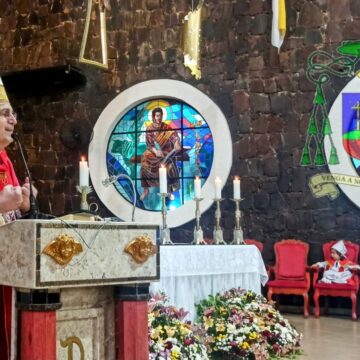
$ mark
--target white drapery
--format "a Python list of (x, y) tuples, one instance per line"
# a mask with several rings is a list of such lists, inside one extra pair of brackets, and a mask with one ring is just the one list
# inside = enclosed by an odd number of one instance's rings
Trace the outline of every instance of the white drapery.
[(176, 246), (160, 246), (160, 282), (151, 283), (150, 291), (154, 293), (161, 290), (165, 292), (169, 298), (169, 303), (181, 309), (181, 307), (190, 312), (187, 319), (194, 320), (196, 313), (195, 304), (209, 295), (230, 289), (234, 287), (253, 291), (259, 294), (261, 291), (261, 284), (264, 286), (268, 279), (263, 260), (257, 247), (253, 245), (211, 245), (207, 246), (181, 245)]

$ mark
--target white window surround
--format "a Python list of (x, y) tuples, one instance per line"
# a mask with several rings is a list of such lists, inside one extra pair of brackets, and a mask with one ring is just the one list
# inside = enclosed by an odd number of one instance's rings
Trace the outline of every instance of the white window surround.
[[(332, 131), (332, 138), (337, 151), (339, 161), (339, 165), (328, 165), (331, 173), (359, 177), (359, 176), (355, 169), (349, 154), (345, 151), (342, 140), (342, 121), (343, 115), (342, 113), (343, 109), (342, 93), (359, 93), (360, 85), (360, 78), (356, 75), (342, 90), (334, 101), (329, 113), (329, 119)], [(346, 184), (337, 184), (346, 196), (355, 204), (360, 208), (360, 186), (353, 186)], [(329, 137), (325, 137), (324, 144), (325, 153), (328, 161), (330, 156), (331, 145)]]
[[(108, 104), (99, 117), (94, 127), (92, 140), (89, 147), (89, 165), (92, 184), (99, 198), (112, 213), (125, 221), (131, 221), (132, 205), (118, 193), (114, 186), (104, 187), (101, 182), (109, 176), (106, 163), (108, 141), (115, 127), (123, 116), (133, 107), (145, 101), (158, 98), (174, 98), (189, 104), (201, 114), (208, 124), (213, 136), (214, 152), (212, 169), (202, 189), (203, 199), (200, 204), (201, 212), (205, 211), (212, 205), (215, 192), (215, 178), (219, 177), (225, 186), (232, 164), (232, 140), (226, 118), (217, 105), (205, 94), (191, 85), (181, 81), (165, 79), (158, 79), (139, 83), (127, 89), (121, 93)], [(168, 211), (167, 224), (170, 228), (179, 226), (195, 218), (195, 201), (188, 201), (181, 207)], [(162, 223), (161, 211), (148, 211), (136, 207), (135, 217), (136, 222), (147, 223)]]

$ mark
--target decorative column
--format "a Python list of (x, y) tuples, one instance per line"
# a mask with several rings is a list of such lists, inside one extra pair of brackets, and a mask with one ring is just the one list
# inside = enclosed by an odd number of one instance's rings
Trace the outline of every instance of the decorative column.
[(22, 290), (17, 292), (17, 300), (16, 305), (20, 312), (19, 318), (20, 318), (21, 329), (19, 331), (21, 348), (19, 360), (56, 360), (56, 310), (60, 309), (62, 305), (60, 302), (60, 293), (47, 290)]
[(148, 333), (148, 317), (147, 302), (149, 299), (149, 283), (144, 284), (139, 284), (119, 286), (115, 287), (115, 326), (116, 332), (115, 336), (116, 350), (116, 360), (149, 360)]

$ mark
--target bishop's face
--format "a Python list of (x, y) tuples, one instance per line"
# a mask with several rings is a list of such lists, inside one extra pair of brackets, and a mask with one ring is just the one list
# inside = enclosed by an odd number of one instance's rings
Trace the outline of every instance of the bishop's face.
[(14, 128), (17, 123), (17, 121), (15, 115), (11, 106), (10, 103), (6, 102), (7, 103), (0, 103), (0, 150), (4, 150), (13, 140), (11, 136), (14, 131)]

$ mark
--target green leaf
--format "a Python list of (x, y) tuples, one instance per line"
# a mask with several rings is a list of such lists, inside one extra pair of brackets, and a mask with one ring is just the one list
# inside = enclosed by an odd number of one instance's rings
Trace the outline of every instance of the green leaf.
[(335, 165), (339, 164), (339, 161), (336, 148), (333, 146), (332, 146), (330, 154), (329, 163), (331, 165)]
[(311, 164), (310, 152), (309, 147), (308, 145), (305, 145), (301, 158), (300, 163), (301, 166), (306, 166)]
[(314, 100), (314, 104), (318, 105), (322, 105), (325, 104), (325, 100), (323, 94), (322, 88), (320, 84), (318, 84), (317, 87), (315, 96)]

